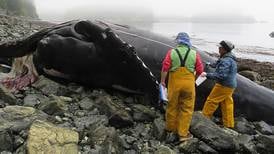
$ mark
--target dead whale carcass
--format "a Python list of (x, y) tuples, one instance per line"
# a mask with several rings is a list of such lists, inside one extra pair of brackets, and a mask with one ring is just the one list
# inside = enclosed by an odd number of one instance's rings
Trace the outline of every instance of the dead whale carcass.
[[(161, 63), (168, 49), (176, 46), (173, 40), (145, 31), (129, 27), (112, 24), (108, 24), (101, 22), (79, 21), (72, 21), (44, 29), (24, 39), (13, 42), (4, 43), (0, 45), (0, 57), (19, 57), (33, 52), (33, 60), (36, 68), (41, 75), (45, 69), (53, 69), (68, 75), (71, 80), (90, 86), (107, 88), (112, 87), (140, 93), (146, 93), (152, 100), (152, 102), (157, 103), (158, 95), (158, 82), (160, 75)], [(262, 120), (274, 124), (274, 119), (270, 118), (274, 115), (274, 92), (255, 83), (239, 75), (237, 76), (238, 86), (234, 94), (235, 106), (235, 114), (240, 114), (251, 120)], [(213, 81), (208, 80), (197, 88), (197, 109), (200, 109), (214, 84)], [(204, 52), (199, 51), (204, 62), (212, 62), (217, 60)]]

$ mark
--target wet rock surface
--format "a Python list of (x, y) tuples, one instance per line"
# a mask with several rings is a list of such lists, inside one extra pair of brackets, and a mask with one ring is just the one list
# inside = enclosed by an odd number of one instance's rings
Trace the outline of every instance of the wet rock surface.
[[(1, 153), (79, 153), (87, 154), (98, 153), (117, 153), (126, 154), (149, 153), (164, 154), (187, 153), (274, 153), (273, 145), (274, 143), (273, 133), (274, 127), (264, 122), (250, 122), (240, 116), (235, 119), (235, 129), (226, 129), (221, 127), (212, 121), (206, 118), (199, 112), (194, 113), (190, 131), (193, 134), (194, 138), (182, 144), (167, 143), (166, 139), (164, 114), (152, 107), (145, 105), (146, 100), (141, 96), (135, 96), (115, 91), (107, 91), (100, 89), (92, 89), (78, 85), (74, 83), (59, 83), (40, 75), (38, 82), (15, 94), (8, 92), (4, 87), (0, 87), (0, 149)], [(49, 25), (42, 22), (33, 22), (5, 16), (0, 16), (0, 36), (1, 42), (25, 37), (38, 30)], [(258, 63), (247, 60), (238, 64), (247, 69), (242, 69), (256, 72), (261, 75), (261, 79), (256, 77), (258, 84), (268, 80), (273, 81), (273, 64), (269, 63)]]
[(259, 62), (254, 60), (246, 59), (238, 59), (237, 63), (238, 65), (238, 70), (239, 74), (240, 74), (259, 84), (268, 88), (274, 90), (274, 64), (270, 62)]

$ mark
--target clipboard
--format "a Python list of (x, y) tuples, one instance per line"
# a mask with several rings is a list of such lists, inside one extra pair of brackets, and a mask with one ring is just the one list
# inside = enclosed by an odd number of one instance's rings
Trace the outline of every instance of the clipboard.
[(199, 76), (196, 80), (195, 82), (197, 86), (198, 86), (204, 82), (207, 78), (205, 77)]

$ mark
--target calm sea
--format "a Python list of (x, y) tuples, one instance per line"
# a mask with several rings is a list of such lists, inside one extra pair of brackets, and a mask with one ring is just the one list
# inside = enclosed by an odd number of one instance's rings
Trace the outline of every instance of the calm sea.
[(236, 55), (245, 58), (250, 58), (255, 59), (261, 61), (267, 61), (274, 62), (274, 39), (269, 36), (270, 33), (274, 31), (274, 23), (259, 23), (245, 24), (213, 23), (162, 23), (155, 23), (147, 30), (152, 30), (153, 32), (158, 33), (165, 36), (174, 38), (178, 32), (187, 32), (191, 36), (193, 44), (197, 47), (208, 52), (217, 52), (216, 43), (222, 40), (229, 40), (233, 42), (237, 47), (236, 51)]

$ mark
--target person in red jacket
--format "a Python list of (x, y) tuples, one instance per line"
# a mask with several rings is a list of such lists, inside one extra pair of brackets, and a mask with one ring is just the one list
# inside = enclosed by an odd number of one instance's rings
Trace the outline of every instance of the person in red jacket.
[(168, 103), (166, 111), (166, 125), (165, 127), (166, 131), (178, 134), (181, 143), (193, 137), (189, 131), (190, 124), (192, 119), (192, 115), (194, 110), (195, 96), (195, 74), (200, 75), (203, 71), (204, 68), (199, 54), (190, 47), (192, 47), (189, 36), (186, 32), (180, 32), (177, 36), (176, 40), (178, 44), (175, 48), (168, 51), (164, 59), (162, 64), (161, 79), (161, 85), (166, 86), (165, 82), (166, 80), (167, 74), (169, 74), (168, 83)]

